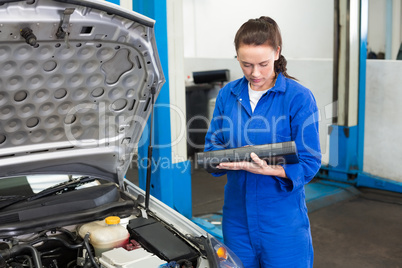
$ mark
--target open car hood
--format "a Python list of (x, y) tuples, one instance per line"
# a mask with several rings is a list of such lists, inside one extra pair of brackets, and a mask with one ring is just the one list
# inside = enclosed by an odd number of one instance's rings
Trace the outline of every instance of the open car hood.
[(0, 177), (37, 174), (76, 174), (96, 176), (121, 184), (133, 156), (133, 151), (137, 146), (151, 110), (151, 89), (155, 90), (157, 96), (165, 80), (163, 74), (156, 47), (154, 29), (154, 21), (144, 16), (103, 1), (85, 0), (44, 0), (8, 1), (0, 0)]

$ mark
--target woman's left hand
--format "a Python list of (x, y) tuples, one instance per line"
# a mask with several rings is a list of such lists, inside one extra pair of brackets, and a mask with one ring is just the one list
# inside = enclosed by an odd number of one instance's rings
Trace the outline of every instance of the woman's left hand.
[(259, 158), (255, 153), (251, 153), (250, 155), (253, 161), (249, 162), (248, 161), (236, 162), (229, 162), (221, 163), (216, 167), (220, 169), (233, 170), (244, 170), (252, 173), (259, 174), (274, 176), (285, 178), (287, 178), (285, 171), (283, 167), (279, 165), (268, 165), (266, 161)]

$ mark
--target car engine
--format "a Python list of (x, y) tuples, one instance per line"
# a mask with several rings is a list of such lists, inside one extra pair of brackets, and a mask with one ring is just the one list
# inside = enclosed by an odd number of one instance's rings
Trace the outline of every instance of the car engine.
[[(65, 267), (69, 268), (78, 267), (195, 267), (197, 255), (190, 247), (186, 246), (183, 241), (184, 250), (190, 258), (173, 261), (168, 261), (163, 259), (149, 251), (153, 247), (149, 243), (145, 248), (130, 235), (127, 233), (126, 238), (116, 244), (116, 234), (116, 229), (105, 233), (105, 228), (109, 228), (107, 224), (102, 225), (102, 221), (86, 223), (88, 224), (97, 225), (103, 230), (103, 235), (101, 247), (94, 247), (96, 238), (91, 238), (91, 233), (88, 232), (81, 238), (79, 230), (87, 225), (84, 225), (55, 228), (28, 235), (23, 235), (4, 239), (0, 244), (0, 267), (41, 267), (50, 268)], [(165, 252), (158, 252), (165, 258), (170, 256), (164, 256)], [(123, 225), (117, 225), (124, 229)], [(164, 238), (158, 237), (159, 241)], [(154, 246), (158, 249), (158, 244)], [(161, 224), (159, 229), (163, 228)], [(109, 229), (115, 228), (115, 225)], [(175, 243), (175, 241), (169, 243)]]
[(28, 197), (8, 196), (1, 196), (0, 209), (0, 267), (42, 267), (46, 268), (67, 267), (168, 267), (197, 267), (197, 261), (201, 254), (198, 249), (189, 243), (190, 238), (184, 237), (170, 225), (160, 219), (150, 211), (145, 212), (134, 198), (119, 190), (115, 183), (105, 183), (76, 190), (76, 186), (88, 183), (94, 179), (84, 177), (45, 190)]

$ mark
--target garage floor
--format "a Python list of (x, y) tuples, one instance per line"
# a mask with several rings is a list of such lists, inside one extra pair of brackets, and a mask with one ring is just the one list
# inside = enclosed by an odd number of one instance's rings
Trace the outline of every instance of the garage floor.
[[(360, 194), (354, 198), (336, 203), (309, 213), (311, 225), (315, 255), (314, 267), (340, 267), (344, 268), (375, 267), (402, 267), (402, 194), (395, 193), (365, 188), (367, 189), (359, 189)], [(227, 176), (216, 178), (202, 170), (194, 170), (192, 177), (193, 216), (200, 216), (221, 211), (223, 203), (223, 191)]]

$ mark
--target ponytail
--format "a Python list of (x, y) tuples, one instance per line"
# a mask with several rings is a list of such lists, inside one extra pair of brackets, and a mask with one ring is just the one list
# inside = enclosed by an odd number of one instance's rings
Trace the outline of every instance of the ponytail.
[(277, 76), (278, 73), (282, 73), (286, 78), (294, 79), (292, 80), (297, 80), (296, 78), (291, 76), (287, 74), (287, 61), (283, 55), (280, 55), (278, 59), (274, 63), (274, 69)]

